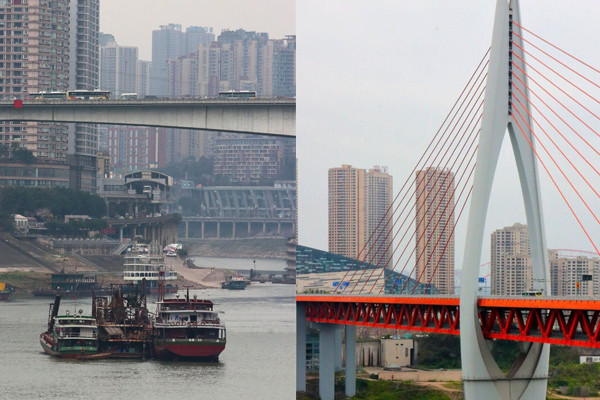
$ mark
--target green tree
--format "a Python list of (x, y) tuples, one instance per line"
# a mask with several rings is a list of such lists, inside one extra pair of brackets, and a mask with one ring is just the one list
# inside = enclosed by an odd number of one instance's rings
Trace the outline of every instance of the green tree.
[(13, 153), (12, 157), (14, 160), (21, 161), (27, 163), (34, 163), (36, 160), (36, 158), (31, 151), (23, 147), (21, 147), (13, 151)]

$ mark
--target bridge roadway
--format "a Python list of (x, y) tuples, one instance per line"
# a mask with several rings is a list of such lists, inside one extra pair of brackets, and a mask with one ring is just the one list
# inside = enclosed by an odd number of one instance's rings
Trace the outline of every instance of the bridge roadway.
[[(478, 313), (482, 332), (485, 338), (600, 348), (600, 300), (587, 297), (501, 297), (488, 296), (478, 298)], [(297, 303), (304, 306), (307, 321), (320, 323), (353, 325), (459, 335), (460, 331), (460, 312), (458, 296), (425, 296), (419, 295), (409, 296), (383, 295), (379, 296), (365, 295), (296, 295)]]
[(295, 99), (237, 99), (233, 100), (211, 99), (194, 99), (189, 100), (23, 100), (21, 109), (14, 101), (0, 101), (0, 120), (75, 123), (151, 126), (160, 127), (259, 134), (287, 137), (296, 137), (295, 126)]
[[(297, 311), (296, 322), (297, 346), (296, 373), (297, 391), (306, 391), (306, 344), (307, 320), (316, 323), (319, 331), (319, 394), (323, 400), (334, 400), (335, 372), (342, 369), (341, 353), (343, 347), (346, 355), (345, 374), (345, 394), (353, 397), (356, 393), (356, 326), (363, 326), (459, 335), (460, 331), (460, 302), (458, 296), (388, 295), (330, 295), (303, 294), (296, 296)], [(600, 300), (583, 297), (490, 297), (477, 298), (477, 312), (483, 338), (498, 339), (600, 348)], [(342, 325), (346, 325), (344, 342), (342, 340)]]

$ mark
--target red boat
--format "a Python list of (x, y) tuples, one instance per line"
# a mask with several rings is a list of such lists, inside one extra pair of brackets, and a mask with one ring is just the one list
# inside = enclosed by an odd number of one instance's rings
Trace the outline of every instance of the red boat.
[(226, 342), (226, 330), (224, 324), (219, 320), (218, 312), (213, 309), (214, 304), (211, 300), (199, 299), (195, 295), (190, 299), (189, 288), (185, 297), (180, 299), (178, 295), (173, 299), (163, 299), (160, 292), (156, 317), (154, 323), (154, 357), (160, 359), (198, 360), (217, 361), (220, 354), (225, 348)]

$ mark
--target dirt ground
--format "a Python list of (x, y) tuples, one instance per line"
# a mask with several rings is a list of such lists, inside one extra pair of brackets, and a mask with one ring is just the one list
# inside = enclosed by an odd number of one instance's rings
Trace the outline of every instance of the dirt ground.
[(194, 288), (221, 288), (221, 282), (225, 281), (228, 276), (234, 271), (209, 268), (188, 268), (184, 263), (182, 259), (173, 257), (165, 257), (165, 264), (178, 272), (178, 274), (186, 280), (193, 283)]
[(461, 381), (462, 377), (460, 370), (436, 370), (430, 371), (420, 370), (404, 367), (398, 371), (387, 371), (382, 368), (372, 367), (365, 367), (364, 371), (370, 374), (378, 374), (380, 380), (410, 380), (416, 382), (427, 382), (429, 383), (433, 381), (443, 382), (454, 381)]

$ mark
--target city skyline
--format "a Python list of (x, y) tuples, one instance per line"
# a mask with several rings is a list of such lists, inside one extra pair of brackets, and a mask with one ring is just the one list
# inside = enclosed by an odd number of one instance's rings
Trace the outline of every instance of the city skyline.
[[(298, 131), (299, 243), (317, 248), (327, 249), (325, 179), (328, 166), (345, 163), (363, 165), (386, 164), (400, 186), (437, 130), (469, 77), (490, 45), (495, 2), (472, 2), (444, 3), (383, 2), (377, 5), (333, 1), (323, 5), (315, 1), (298, 2), (298, 34), (302, 39), (302, 50), (298, 56)], [(575, 9), (560, 2), (531, 1), (520, 4), (523, 25), (593, 65), (600, 65), (600, 56), (590, 51), (590, 38), (597, 37), (600, 29), (592, 20), (600, 5), (587, 1)], [(486, 238), (495, 229), (526, 219), (514, 157), (506, 136), (494, 181), (485, 232)], [(538, 165), (548, 248), (593, 249), (542, 169)], [(456, 251), (456, 267), (461, 269), (467, 216), (466, 210), (457, 226)], [(339, 15), (344, 17), (326, 23), (320, 16)], [(481, 263), (489, 260), (489, 248), (484, 247)], [(600, 234), (598, 227), (590, 230), (592, 236)]]
[(123, 11), (123, 3), (115, 0), (102, 0), (100, 4), (100, 32), (114, 35), (118, 44), (124, 46), (135, 46), (139, 48), (139, 57), (143, 60), (151, 60), (152, 54), (152, 31), (170, 23), (180, 24), (184, 27), (193, 26), (213, 27), (213, 33), (217, 36), (225, 29), (233, 30), (242, 29), (249, 31), (266, 32), (270, 38), (283, 38), (287, 35), (295, 34), (296, 17), (294, 0), (286, 0), (275, 2), (270, 2), (263, 0), (256, 2), (241, 2), (237, 0), (227, 0), (223, 1), (211, 0), (200, 2), (192, 0), (182, 0), (175, 2), (163, 0), (152, 1), (153, 8), (148, 10), (147, 1), (139, 0), (132, 0), (128, 2), (128, 10), (135, 10), (144, 9), (144, 18), (131, 18), (137, 16), (132, 13)]

